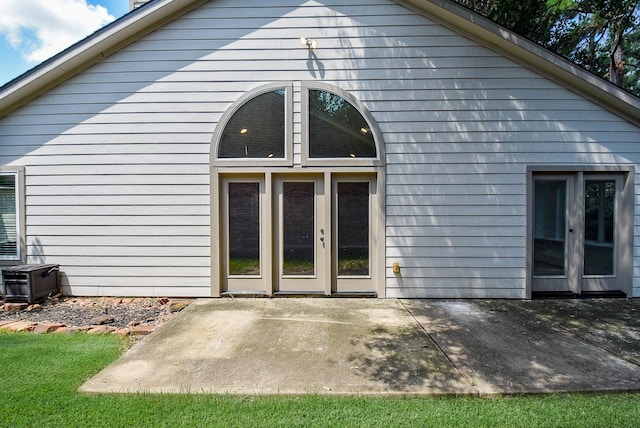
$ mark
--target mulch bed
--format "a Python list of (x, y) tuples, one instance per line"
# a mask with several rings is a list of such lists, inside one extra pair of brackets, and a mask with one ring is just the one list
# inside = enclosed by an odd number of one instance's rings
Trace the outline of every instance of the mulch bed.
[(190, 299), (146, 298), (104, 298), (55, 296), (36, 304), (16, 303), (0, 301), (0, 330), (9, 331), (29, 331), (38, 333), (65, 332), (85, 332), (99, 334), (146, 335), (190, 304)]

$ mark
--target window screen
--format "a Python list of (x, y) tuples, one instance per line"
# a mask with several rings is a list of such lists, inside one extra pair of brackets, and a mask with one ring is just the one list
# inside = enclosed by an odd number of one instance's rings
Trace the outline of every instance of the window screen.
[(367, 122), (358, 110), (344, 98), (331, 92), (320, 90), (309, 90), (309, 158), (367, 158), (376, 157), (376, 148), (373, 134)]
[(284, 158), (285, 154), (285, 89), (280, 89), (261, 94), (251, 99), (241, 106), (232, 116), (227, 123), (221, 137), (218, 153), (218, 158)]
[(18, 257), (18, 238), (16, 204), (16, 174), (0, 174), (0, 259), (14, 259)]

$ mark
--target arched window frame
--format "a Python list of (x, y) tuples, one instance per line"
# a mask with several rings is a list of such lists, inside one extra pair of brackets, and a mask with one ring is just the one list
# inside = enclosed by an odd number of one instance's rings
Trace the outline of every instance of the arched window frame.
[[(301, 134), (302, 143), (301, 154), (302, 154), (301, 161), (302, 166), (382, 166), (384, 157), (382, 139), (382, 135), (378, 127), (376, 122), (364, 104), (346, 91), (336, 86), (321, 82), (311, 81), (301, 83)], [(360, 113), (367, 123), (373, 135), (376, 151), (376, 157), (358, 158), (337, 157), (327, 158), (313, 158), (309, 157), (309, 90), (320, 90), (329, 92), (337, 95), (341, 97), (351, 104)]]
[[(218, 122), (213, 135), (214, 149), (212, 152), (212, 164), (220, 166), (291, 166), (293, 162), (293, 132), (292, 117), (293, 109), (292, 90), (293, 84), (290, 82), (278, 82), (260, 86), (244, 94), (227, 109)], [(218, 157), (222, 136), (229, 121), (240, 108), (255, 98), (263, 94), (277, 90), (284, 90), (285, 96), (285, 109), (284, 113), (285, 123), (285, 129), (283, 139), (285, 157), (283, 158), (222, 158)]]

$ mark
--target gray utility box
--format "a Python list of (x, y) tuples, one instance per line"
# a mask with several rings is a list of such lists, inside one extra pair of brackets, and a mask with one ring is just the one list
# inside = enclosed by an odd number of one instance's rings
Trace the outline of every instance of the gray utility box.
[(2, 274), (6, 302), (25, 302), (32, 304), (37, 301), (50, 295), (54, 295), (59, 293), (58, 277), (59, 265), (53, 264), (33, 264), (29, 265), (21, 265), (3, 269)]

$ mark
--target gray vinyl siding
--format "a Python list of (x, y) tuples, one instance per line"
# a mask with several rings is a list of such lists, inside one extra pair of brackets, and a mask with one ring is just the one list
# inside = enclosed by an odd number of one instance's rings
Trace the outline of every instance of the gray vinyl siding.
[[(0, 120), (0, 164), (25, 166), (28, 261), (62, 264), (64, 286), (72, 294), (210, 296), (210, 266), (217, 249), (211, 249), (209, 164), (213, 133), (218, 120), (234, 101), (253, 88), (269, 83), (294, 81), (294, 166), (301, 164), (300, 82), (316, 79), (349, 91), (369, 109), (382, 131), (386, 155), (386, 293), (388, 297), (490, 297), (523, 298), (526, 294), (526, 167), (532, 165), (637, 165), (640, 160), (639, 129), (580, 96), (490, 50), (392, 2), (349, 0), (305, 3), (283, 0), (273, 2), (224, 0), (212, 2), (150, 34)], [(640, 296), (640, 227), (634, 229), (634, 296)], [(318, 39), (317, 59), (297, 43), (300, 35)], [(400, 262), (402, 275), (393, 274), (392, 262)]]

